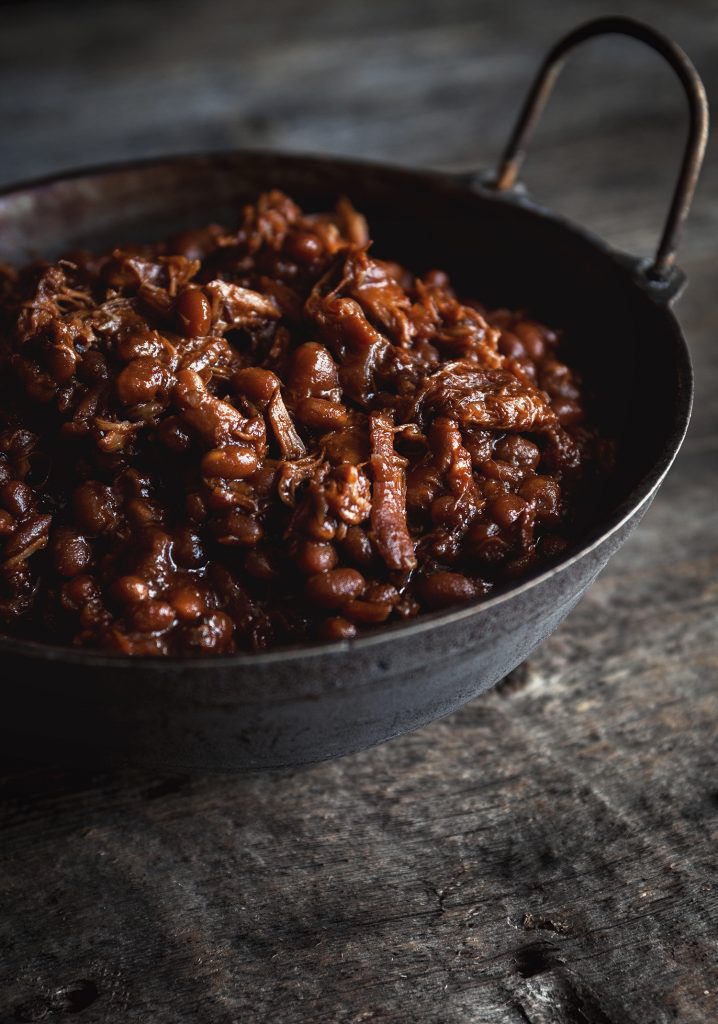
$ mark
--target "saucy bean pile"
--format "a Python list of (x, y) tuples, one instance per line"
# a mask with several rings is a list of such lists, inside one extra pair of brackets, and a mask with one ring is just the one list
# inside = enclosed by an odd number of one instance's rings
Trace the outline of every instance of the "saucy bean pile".
[(225, 653), (308, 640), (350, 638), (365, 630), (485, 596), (497, 585), (524, 575), (565, 548), (587, 480), (599, 476), (606, 445), (585, 424), (580, 381), (559, 356), (555, 332), (519, 313), (460, 300), (440, 270), (416, 277), (403, 267), (371, 256), (366, 220), (344, 199), (332, 213), (308, 214), (276, 190), (244, 209), (238, 230), (210, 226), (159, 244), (115, 250), (100, 256), (78, 251), (56, 262), (0, 271), (0, 625), (9, 634), (136, 655)]

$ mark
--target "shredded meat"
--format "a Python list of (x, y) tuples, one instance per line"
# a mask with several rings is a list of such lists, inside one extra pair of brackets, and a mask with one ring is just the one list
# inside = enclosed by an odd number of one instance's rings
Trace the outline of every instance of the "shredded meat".
[(406, 481), (405, 470), (407, 460), (398, 456), (394, 451), (392, 418), (385, 413), (375, 412), (370, 415), (371, 463), (373, 478), (373, 491), (371, 507), (371, 534), (378, 552), (391, 570), (409, 572), (415, 568), (417, 563), (412, 540), (408, 529), (406, 513)]
[(481, 597), (560, 554), (575, 534), (591, 487), (611, 467), (610, 447), (586, 421), (581, 380), (563, 360), (559, 335), (521, 312), (487, 309), (457, 295), (443, 271), (418, 275), (373, 253), (366, 219), (343, 197), (332, 212), (306, 213), (287, 196), (273, 190), (243, 209), (234, 228), (210, 225), (163, 242), (93, 254), (76, 251), (55, 262), (0, 270), (0, 628), (15, 635), (136, 655), (226, 653), (314, 639), (345, 639), (382, 624)]

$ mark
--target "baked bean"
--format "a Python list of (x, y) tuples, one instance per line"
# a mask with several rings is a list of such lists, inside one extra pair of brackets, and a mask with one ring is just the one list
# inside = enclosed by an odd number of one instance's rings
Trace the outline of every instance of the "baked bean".
[(107, 379), (109, 373), (106, 359), (102, 353), (94, 349), (90, 349), (83, 354), (77, 366), (78, 375), (82, 380), (88, 383), (93, 384), (101, 383)]
[(132, 627), (140, 632), (154, 632), (163, 631), (171, 628), (175, 620), (175, 610), (168, 602), (151, 599), (131, 606), (127, 614)]
[(262, 539), (264, 531), (260, 523), (248, 515), (236, 510), (232, 510), (217, 521), (214, 526), (214, 532), (217, 540), (221, 545), (244, 547), (250, 547), (255, 545)]
[(171, 416), (162, 421), (158, 428), (158, 437), (161, 443), (174, 454), (181, 454), (189, 448), (190, 444), (190, 436), (179, 417)]
[(291, 357), (288, 373), (288, 387), (296, 402), (304, 398), (314, 397), (337, 402), (340, 397), (340, 390), (338, 369), (328, 349), (315, 342), (306, 342), (295, 349)]
[(331, 543), (312, 541), (305, 541), (300, 546), (295, 557), (295, 563), (300, 571), (310, 576), (332, 569), (337, 565), (338, 559), (336, 550)]
[(196, 287), (189, 287), (179, 294), (176, 301), (176, 309), (182, 332), (188, 337), (198, 337), (205, 336), (209, 333), (212, 322), (212, 314), (210, 302), (202, 290)]
[(323, 253), (324, 249), (322, 243), (315, 235), (305, 232), (298, 232), (289, 236), (286, 245), (286, 250), (290, 257), (304, 264), (310, 264), (320, 257)]
[(173, 533), (173, 559), (181, 567), (194, 570), (199, 569), (206, 563), (207, 557), (204, 543), (202, 537), (188, 526), (182, 526), (175, 529)]
[(341, 542), (341, 548), (344, 558), (352, 564), (366, 570), (370, 570), (375, 562), (375, 557), (371, 542), (365, 530), (359, 526), (350, 526)]
[(202, 496), (196, 492), (191, 492), (186, 496), (185, 504), (188, 517), (193, 524), (200, 524), (206, 520), (208, 513), (206, 502)]
[(46, 355), (46, 363), (49, 371), (54, 380), (59, 384), (63, 384), (70, 380), (75, 374), (77, 366), (77, 357), (75, 351), (67, 346), (63, 345), (59, 345), (51, 347)]
[(250, 367), (237, 370), (232, 379), (232, 386), (235, 391), (245, 396), (259, 408), (264, 408), (270, 401), (281, 385), (279, 378), (272, 372), (256, 367)]
[(15, 527), (15, 519), (10, 513), (4, 510), (0, 510), (0, 536), (6, 536), (12, 532)]
[(215, 611), (206, 615), (202, 622), (185, 630), (183, 637), (187, 649), (194, 650), (204, 653), (221, 653), (231, 649), (234, 630), (234, 624), (231, 618), (227, 613), (220, 611)]
[(363, 600), (352, 600), (342, 606), (343, 617), (356, 624), (365, 625), (379, 624), (387, 620), (392, 611), (392, 605), (386, 602)]
[(396, 588), (391, 584), (379, 582), (369, 585), (366, 590), (364, 597), (367, 601), (378, 602), (393, 604), (398, 600), (399, 594)]
[(512, 494), (506, 494), (492, 501), (489, 505), (489, 513), (492, 518), (498, 525), (501, 529), (509, 529), (528, 507), (528, 502), (522, 498)]
[(348, 411), (341, 403), (319, 398), (310, 397), (302, 400), (296, 408), (296, 418), (303, 425), (312, 429), (329, 431), (344, 426), (348, 421)]
[(540, 450), (536, 444), (518, 434), (508, 434), (497, 442), (495, 449), (495, 455), (499, 459), (514, 465), (534, 469), (538, 466), (541, 455)]
[(433, 503), (442, 490), (442, 479), (435, 466), (432, 464), (424, 466), (420, 465), (413, 470), (407, 479), (407, 494), (406, 499), (408, 507), (413, 510), (424, 510)]
[(498, 345), (499, 351), (505, 356), (518, 359), (526, 356), (526, 350), (520, 338), (514, 332), (507, 330), (502, 330), (499, 338)]
[(474, 582), (467, 577), (459, 573), (441, 571), (434, 573), (423, 580), (421, 587), (422, 598), (430, 608), (437, 609), (473, 600), (481, 596), (482, 591)]
[(436, 525), (452, 525), (456, 519), (456, 498), (452, 495), (444, 495), (432, 501), (431, 508), (431, 520)]
[(0, 486), (0, 502), (7, 512), (18, 518), (25, 517), (35, 506), (35, 500), (33, 492), (25, 483), (17, 480), (8, 480)]
[(248, 447), (234, 444), (210, 450), (203, 455), (201, 463), (201, 469), (204, 476), (210, 478), (217, 478), (233, 480), (241, 479), (250, 475), (257, 469), (258, 462), (256, 452)]
[(546, 347), (543, 335), (538, 326), (528, 321), (521, 321), (514, 326), (513, 330), (516, 336), (520, 339), (526, 354), (532, 361), (537, 362), (541, 360), (545, 354)]
[(88, 533), (97, 535), (113, 531), (118, 524), (117, 501), (111, 488), (98, 481), (90, 480), (80, 485), (76, 490), (73, 496), (73, 508), (77, 521), (81, 528)]
[(147, 583), (138, 576), (127, 575), (118, 578), (114, 583), (111, 589), (111, 596), (119, 603), (123, 605), (131, 605), (143, 602), (149, 599), (151, 595), (150, 589)]
[(312, 602), (322, 607), (331, 609), (340, 608), (345, 604), (361, 595), (365, 587), (364, 577), (356, 570), (348, 568), (341, 568), (322, 572), (309, 578), (305, 587), (305, 593)]
[(244, 570), (254, 579), (266, 583), (270, 583), (278, 578), (279, 572), (274, 566), (267, 552), (258, 547), (248, 549), (244, 557)]
[(98, 588), (94, 579), (86, 574), (74, 577), (63, 585), (61, 592), (61, 603), (64, 610), (77, 612), (89, 601), (96, 600), (99, 594)]
[(92, 549), (87, 538), (68, 527), (61, 526), (55, 531), (52, 544), (52, 550), (53, 562), (55, 569), (61, 576), (72, 577), (85, 572), (91, 563), (92, 559)]
[(98, 599), (91, 599), (80, 608), (79, 615), (80, 624), (84, 629), (92, 631), (107, 625), (111, 622), (111, 617), (109, 613)]
[(579, 424), (583, 419), (583, 410), (577, 401), (567, 398), (554, 398), (551, 403), (553, 409), (562, 427), (567, 427)]
[(323, 620), (319, 628), (319, 634), (320, 638), (328, 641), (336, 641), (350, 639), (356, 636), (357, 632), (355, 624), (351, 622), (343, 616), (334, 616)]
[(519, 494), (535, 508), (538, 518), (542, 520), (549, 520), (557, 518), (560, 512), (561, 494), (560, 485), (550, 476), (535, 476), (525, 481), (520, 487)]
[(169, 597), (169, 601), (173, 608), (180, 622), (192, 622), (198, 620), (206, 612), (206, 599), (199, 587), (191, 584), (186, 584), (173, 589)]
[(125, 503), (125, 514), (127, 519), (134, 528), (140, 528), (144, 526), (161, 523), (163, 519), (163, 510), (154, 503), (142, 498), (133, 498)]
[(118, 399), (125, 405), (134, 405), (151, 401), (155, 398), (160, 391), (168, 386), (169, 380), (166, 368), (152, 357), (148, 356), (140, 356), (129, 363), (120, 373), (116, 382), (116, 388)]
[(212, 224), (172, 240), (41, 264), (0, 276), (0, 360), (7, 374), (0, 414), (0, 628), (130, 655), (171, 656), (254, 650), (314, 637), (343, 641), (384, 622), (472, 600), (561, 553), (613, 462), (613, 445), (587, 421), (581, 376), (566, 362), (557, 335), (522, 311), (492, 310), (473, 297), (460, 298), (442, 270), (418, 278), (397, 263), (373, 258), (367, 221), (343, 198), (333, 211), (306, 214), (284, 194), (272, 190), (242, 210), (233, 229)]

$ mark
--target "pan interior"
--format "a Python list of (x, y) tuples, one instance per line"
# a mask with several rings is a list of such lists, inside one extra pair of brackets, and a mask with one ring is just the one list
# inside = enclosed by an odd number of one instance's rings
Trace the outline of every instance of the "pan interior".
[(566, 330), (566, 360), (582, 370), (594, 399), (592, 415), (607, 435), (617, 438), (620, 454), (618, 468), (594, 513), (596, 525), (618, 508), (675, 453), (684, 430), (690, 402), (690, 369), (685, 347), (673, 315), (636, 284), (635, 273), (615, 253), (579, 229), (528, 206), (470, 188), (458, 178), (348, 162), (257, 153), (238, 153), (176, 159), (84, 173), (6, 192), (0, 199), (0, 259), (17, 265), (35, 257), (52, 257), (77, 247), (98, 249), (135, 241), (152, 240), (215, 220), (231, 227), (238, 219), (241, 206), (269, 188), (282, 188), (307, 210), (329, 209), (340, 195), (347, 195), (369, 220), (376, 255), (397, 260), (418, 273), (435, 267), (447, 270), (460, 294), (496, 306), (524, 309), (545, 323)]

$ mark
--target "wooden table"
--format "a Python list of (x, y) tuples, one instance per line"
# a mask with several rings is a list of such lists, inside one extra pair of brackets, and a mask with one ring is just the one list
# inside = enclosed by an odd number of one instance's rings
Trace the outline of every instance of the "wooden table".
[[(718, 339), (716, 260), (718, 169), (712, 149), (680, 257), (692, 283), (679, 311), (695, 357), (698, 396), (691, 432), (676, 466), (643, 524), (560, 630), (500, 687), (448, 719), (375, 750), (294, 774), (247, 777), (111, 774), (5, 764), (0, 784), (0, 1022), (80, 1020), (85, 1024), (208, 1022), (421, 1022), (427, 1024), (686, 1024), (718, 1021), (718, 900), (716, 896), (718, 591), (716, 526)], [(166, 151), (247, 145), (353, 153), (421, 165), (479, 167), (495, 160), (532, 69), (546, 45), (573, 23), (605, 11), (603, 3), (483, 3), (455, 0), (442, 4), (227, 0), (56, 4), (28, 1), (1, 7), (0, 122), (3, 127), (2, 178), (7, 181), (84, 163)], [(616, 39), (593, 44), (569, 67), (525, 171), (534, 193), (632, 252), (650, 252), (663, 216), (683, 136), (683, 103), (669, 71), (636, 43)], [(714, 1), (624, 0), (622, 11), (647, 18), (683, 43), (714, 90), (718, 79), (718, 8)]]

